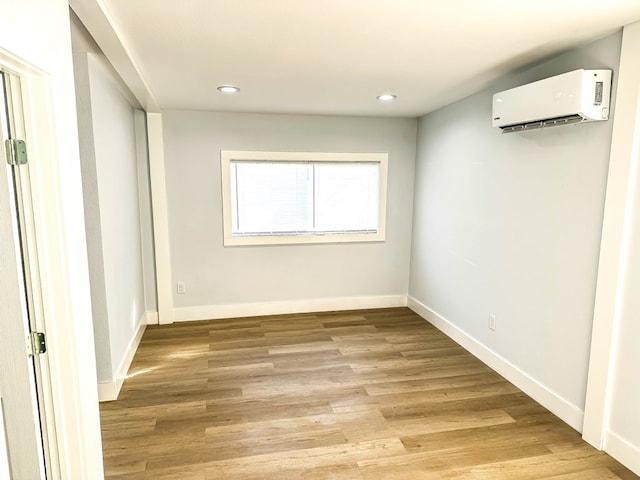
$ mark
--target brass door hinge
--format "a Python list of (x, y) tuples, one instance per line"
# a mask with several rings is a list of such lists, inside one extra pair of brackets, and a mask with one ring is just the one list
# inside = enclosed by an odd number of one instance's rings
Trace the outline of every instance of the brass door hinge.
[(39, 355), (44, 353), (47, 351), (46, 344), (46, 338), (44, 333), (40, 332), (33, 332), (28, 336), (26, 340), (27, 346), (27, 355), (32, 356)]
[(26, 144), (23, 140), (15, 139), (6, 139), (5, 142), (5, 151), (7, 163), (12, 166), (21, 165), (27, 164), (28, 161), (27, 156)]

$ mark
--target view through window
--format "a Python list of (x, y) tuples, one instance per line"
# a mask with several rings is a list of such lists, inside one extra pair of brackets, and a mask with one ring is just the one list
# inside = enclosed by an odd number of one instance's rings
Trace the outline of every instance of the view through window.
[(222, 164), (225, 223), (225, 245), (239, 245), (273, 243), (298, 243), (376, 241), (384, 240), (384, 231), (387, 154), (356, 154), (272, 152), (233, 152), (223, 151), (221, 157)]

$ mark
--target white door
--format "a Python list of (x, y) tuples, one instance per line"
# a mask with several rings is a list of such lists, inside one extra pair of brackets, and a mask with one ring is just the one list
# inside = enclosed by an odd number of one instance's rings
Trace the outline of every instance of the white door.
[(0, 418), (0, 434), (4, 439), (0, 441), (0, 479), (5, 480), (6, 475), (13, 480), (33, 480), (46, 478), (45, 469), (43, 440), (38, 401), (36, 361), (27, 354), (26, 340), (30, 332), (30, 276), (27, 256), (23, 249), (25, 242), (24, 219), (19, 216), (21, 201), (19, 170), (22, 166), (9, 166), (4, 155), (5, 140), (12, 138), (14, 127), (14, 106), (10, 90), (11, 80), (8, 74), (0, 72), (0, 104), (2, 151), (0, 166), (0, 399), (2, 411)]

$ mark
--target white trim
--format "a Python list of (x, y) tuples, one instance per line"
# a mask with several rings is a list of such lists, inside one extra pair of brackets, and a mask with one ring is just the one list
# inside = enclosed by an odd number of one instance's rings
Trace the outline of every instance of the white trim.
[(2, 397), (0, 397), (0, 478), (5, 479), (10, 479), (9, 465), (7, 445), (4, 418), (2, 401)]
[[(381, 242), (385, 241), (388, 162), (388, 153), (351, 153), (319, 152), (278, 152), (256, 151), (236, 151), (222, 150), (220, 154), (223, 218), (223, 246), (276, 245), (363, 242)], [(362, 162), (379, 164), (378, 232), (374, 233), (330, 234), (317, 234), (309, 233), (305, 235), (259, 236), (250, 236), (244, 237), (232, 236), (232, 213), (230, 163), (234, 160), (269, 161), (290, 162)]]
[(172, 283), (169, 228), (166, 182), (165, 175), (162, 115), (157, 113), (147, 113), (147, 121), (149, 165), (151, 188), (151, 193), (156, 273), (157, 303), (159, 324), (168, 324), (173, 323), (173, 296)]
[(459, 328), (451, 322), (409, 295), (408, 300), (408, 307), (413, 311), (440, 330), (484, 363), (494, 370), (575, 429), (581, 432), (583, 421), (583, 411), (539, 382), (498, 354), (494, 352)]
[(117, 400), (119, 394), (130, 367), (147, 325), (147, 314), (144, 312), (140, 319), (137, 330), (134, 336), (131, 340), (128, 346), (125, 354), (117, 370), (115, 377), (111, 382), (98, 382), (98, 397), (100, 402)]
[(145, 320), (146, 325), (155, 325), (159, 324), (158, 316), (158, 312), (156, 311), (148, 311), (146, 312), (145, 313)]
[(132, 93), (147, 112), (159, 112), (159, 107), (135, 60), (108, 9), (102, 0), (69, 0), (69, 5), (91, 35), (113, 67)]
[(141, 245), (143, 281), (145, 305), (145, 310), (157, 308), (157, 295), (153, 240), (153, 229), (149, 161), (146, 111), (134, 110), (134, 124), (136, 151), (137, 181), (138, 190), (139, 222)]
[(628, 288), (634, 288), (625, 284), (625, 264), (629, 249), (630, 214), (639, 201), (636, 182), (637, 172), (639, 168), (640, 118), (640, 70), (637, 59), (640, 52), (640, 22), (624, 27), (609, 165), (594, 309), (593, 327), (585, 405), (585, 416), (583, 432), (583, 439), (597, 448), (603, 448), (604, 438), (608, 427), (610, 403), (617, 337), (616, 328), (621, 313), (622, 299)]
[(407, 295), (387, 295), (383, 296), (349, 297), (314, 299), (257, 303), (214, 305), (175, 308), (175, 321), (178, 322), (256, 316), (333, 311), (400, 307), (407, 306)]
[(272, 245), (292, 245), (313, 244), (336, 243), (352, 243), (385, 242), (384, 233), (360, 233), (338, 234), (315, 234), (311, 233), (304, 235), (260, 236), (233, 237), (224, 235), (224, 247), (247, 246)]
[(98, 382), (98, 398), (100, 402), (112, 401), (117, 399), (120, 390), (117, 385), (117, 381), (110, 381), (106, 382)]
[[(52, 464), (52, 480), (63, 478), (101, 478), (103, 474), (102, 449), (99, 418), (95, 356), (93, 337), (91, 311), (79, 158), (77, 148), (77, 136), (57, 125), (59, 120), (76, 121), (74, 106), (60, 107), (52, 93), (61, 91), (65, 87), (55, 84), (56, 77), (24, 62), (0, 47), (0, 63), (21, 77), (21, 83), (27, 146), (31, 158), (38, 159), (29, 165), (37, 264), (42, 292), (42, 318), (35, 321), (46, 330), (48, 343), (56, 346), (39, 359), (42, 366), (42, 387), (45, 394), (44, 405)], [(68, 98), (73, 99), (71, 74)], [(60, 127), (65, 137), (61, 143)]]
[(640, 450), (636, 447), (611, 431), (608, 431), (605, 436), (605, 448), (606, 452), (616, 459), (636, 474), (640, 476)]

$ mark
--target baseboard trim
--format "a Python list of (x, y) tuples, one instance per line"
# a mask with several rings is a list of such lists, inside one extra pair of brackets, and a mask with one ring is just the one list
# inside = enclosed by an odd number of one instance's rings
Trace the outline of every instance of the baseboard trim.
[(158, 312), (156, 311), (146, 311), (144, 315), (144, 320), (146, 325), (155, 325), (159, 324), (159, 319)]
[(4, 417), (2, 397), (0, 397), (0, 478), (10, 479), (9, 463), (7, 445), (7, 440)]
[(638, 448), (611, 431), (607, 431), (605, 435), (605, 445), (604, 450), (613, 457), (635, 473), (636, 475), (640, 475), (640, 448)]
[(498, 354), (491, 350), (459, 328), (451, 322), (414, 298), (409, 295), (407, 306), (413, 311), (440, 330), (465, 349), (557, 416), (577, 431), (581, 433), (584, 419), (584, 411), (566, 400), (539, 382)]
[(111, 381), (98, 383), (98, 398), (100, 402), (117, 400), (119, 394), (143, 335), (147, 325), (147, 315), (145, 312), (140, 319), (136, 333), (129, 343), (128, 347), (115, 376), (115, 379)]
[(407, 295), (387, 295), (383, 296), (351, 297), (315, 299), (275, 302), (236, 304), (183, 307), (174, 309), (175, 322), (179, 322), (257, 316), (321, 312), (328, 311), (400, 307), (407, 306)]

